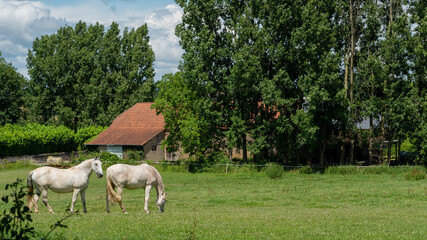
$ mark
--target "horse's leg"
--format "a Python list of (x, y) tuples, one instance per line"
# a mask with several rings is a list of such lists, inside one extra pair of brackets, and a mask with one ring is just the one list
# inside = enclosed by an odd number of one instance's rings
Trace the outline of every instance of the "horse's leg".
[(53, 214), (54, 213), (52, 209), (48, 203), (47, 195), (48, 191), (47, 189), (43, 189), (41, 190), (42, 200), (43, 202), (46, 206), (51, 214)]
[(33, 199), (33, 203), (35, 208), (35, 213), (38, 213), (38, 205), (39, 197), (41, 193), (41, 192), (37, 187), (36, 189), (36, 193), (34, 195), (32, 201)]
[(80, 191), (80, 189), (75, 188), (73, 192), (72, 204), (71, 205), (70, 211), (71, 213), (74, 212), (74, 206), (76, 202), (78, 195)]
[(107, 213), (110, 213), (109, 206), (109, 199), (108, 188), (106, 191), (106, 209)]
[(144, 209), (147, 214), (149, 213), (148, 206), (150, 192), (152, 187), (151, 185), (147, 185), (145, 189), (145, 198)]
[(82, 190), (80, 193), (81, 198), (83, 206), (83, 212), (86, 213), (87, 213), (85, 198), (85, 190)]
[(119, 186), (118, 188), (117, 186), (117, 193), (120, 197), (120, 200), (118, 202), (121, 208), (123, 213), (127, 214), (127, 212), (124, 207), (122, 201), (122, 197), (123, 187)]

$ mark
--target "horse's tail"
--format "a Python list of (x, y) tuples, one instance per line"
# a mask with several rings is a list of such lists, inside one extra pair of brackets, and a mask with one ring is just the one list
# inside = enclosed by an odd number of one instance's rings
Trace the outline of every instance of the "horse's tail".
[(32, 176), (34, 172), (35, 171), (31, 171), (28, 175), (27, 180), (27, 184), (28, 192), (26, 202), (26, 204), (29, 208), (31, 210), (33, 206), (33, 200), (32, 202), (33, 194), (33, 189), (34, 191), (33, 186)]
[(110, 203), (119, 202), (121, 201), (121, 196), (118, 195), (114, 190), (112, 186), (112, 181), (109, 177), (107, 172), (107, 197), (110, 202)]

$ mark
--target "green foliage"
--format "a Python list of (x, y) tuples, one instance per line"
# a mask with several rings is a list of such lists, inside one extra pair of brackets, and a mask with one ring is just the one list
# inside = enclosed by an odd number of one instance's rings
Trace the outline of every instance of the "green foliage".
[(144, 159), (145, 158), (145, 154), (143, 150), (130, 150), (126, 152), (128, 157), (128, 160), (133, 161), (140, 161)]
[(26, 81), (24, 77), (16, 71), (16, 69), (11, 64), (6, 62), (2, 55), (0, 50), (0, 126), (1, 126), (7, 123), (15, 123), (19, 121), (24, 115), (23, 109), (24, 101), (24, 89)]
[(267, 176), (272, 179), (279, 179), (283, 177), (284, 171), (283, 166), (280, 165), (276, 163), (272, 163), (267, 167), (266, 174)]
[(23, 200), (27, 195), (25, 191), (26, 187), (24, 186), (20, 187), (22, 179), (17, 179), (16, 181), (10, 184), (6, 184), (5, 190), (8, 190), (9, 188), (13, 191), (8, 195), (6, 195), (1, 198), (2, 202), (8, 205), (9, 201), (13, 204), (9, 209), (4, 210), (2, 214), (0, 214), (1, 219), (0, 222), (0, 239), (32, 239), (35, 235), (35, 229), (31, 226), (32, 218), (30, 210), (25, 204)]
[[(28, 188), (25, 186), (20, 186), (23, 180), (18, 178), (16, 181), (10, 184), (6, 184), (5, 190), (12, 189), (12, 194), (2, 196), (2, 200), (6, 205), (10, 205), (9, 201), (11, 200), (11, 205), (10, 210), (6, 208), (0, 216), (0, 240), (10, 240), (14, 239), (18, 240), (33, 239), (37, 234), (34, 227), (31, 226), (33, 221), (30, 209), (26, 206), (23, 199), (28, 195), (24, 189)], [(62, 223), (66, 220), (73, 215), (69, 214), (64, 217), (57, 221), (57, 222), (50, 226), (50, 231), (43, 237), (40, 239), (47, 239), (50, 234), (57, 228), (66, 228), (68, 227)]]
[(134, 29), (125, 28), (121, 35), (119, 25), (114, 22), (107, 28), (97, 23), (89, 26), (85, 23), (80, 21), (74, 27), (68, 26), (62, 27), (54, 34), (41, 36), (36, 39), (28, 53), (27, 64), (30, 78), (28, 91), (30, 95), (27, 107), (30, 111), (29, 120), (45, 124), (55, 123), (67, 126), (75, 131), (80, 128), (91, 125), (109, 126), (116, 116), (138, 102), (153, 101), (154, 78), (154, 53), (149, 43), (148, 28), (146, 24)]
[(107, 127), (95, 126), (88, 126), (90, 127), (81, 128), (78, 130), (74, 137), (75, 138), (75, 142), (80, 150), (81, 149), (83, 148), (85, 143), (89, 142), (95, 138), (97, 137), (97, 135), (106, 129), (107, 129)]
[(8, 162), (4, 160), (0, 160), (0, 170), (10, 170), (15, 169), (30, 168), (34, 168), (39, 167), (35, 165), (30, 163), (29, 161), (24, 161)]
[(401, 143), (401, 148), (400, 146), (401, 151), (411, 152), (415, 152), (417, 150), (415, 146), (410, 142), (412, 141), (408, 138), (406, 139)]
[(115, 164), (123, 161), (116, 155), (109, 152), (102, 152), (101, 157), (102, 162), (105, 162), (106, 166), (109, 165)]
[(27, 155), (32, 154), (49, 153), (67, 151), (71, 151), (75, 149), (74, 135), (73, 131), (63, 126), (46, 126), (37, 124), (15, 125), (8, 124), (0, 128), (0, 145), (2, 150), (0, 154), (4, 156)]
[(305, 166), (303, 167), (302, 167), (297, 171), (301, 174), (310, 174), (314, 173), (313, 168), (309, 166)]
[(329, 167), (325, 170), (325, 174), (339, 174), (343, 175), (356, 174), (358, 173), (358, 168), (354, 166), (339, 166), (335, 167)]
[(160, 89), (159, 95), (152, 107), (156, 109), (157, 112), (162, 114), (165, 120), (165, 127), (169, 132), (169, 136), (162, 142), (162, 146), (173, 151), (179, 145), (183, 147), (184, 152), (203, 157), (204, 153), (209, 152), (215, 153), (215, 148), (214, 141), (219, 138), (213, 136), (221, 133), (214, 125), (210, 123), (215, 119), (217, 119), (217, 115), (210, 115), (209, 109), (212, 104), (205, 99), (198, 98), (197, 94), (186, 82), (182, 77), (181, 72), (173, 74), (167, 74), (163, 76), (161, 81), (158, 85)]
[(405, 179), (408, 180), (421, 180), (426, 179), (426, 172), (424, 168), (424, 170), (420, 169), (413, 169), (413, 170), (406, 173), (405, 175)]
[(23, 125), (13, 124), (15, 125), (7, 124), (0, 128), (0, 147), (2, 150), (0, 156), (12, 156), (59, 152), (67, 152), (76, 150), (92, 137), (96, 136), (100, 132), (105, 128), (99, 127), (93, 127), (83, 128), (75, 134), (72, 130), (64, 126), (47, 126), (34, 123)]

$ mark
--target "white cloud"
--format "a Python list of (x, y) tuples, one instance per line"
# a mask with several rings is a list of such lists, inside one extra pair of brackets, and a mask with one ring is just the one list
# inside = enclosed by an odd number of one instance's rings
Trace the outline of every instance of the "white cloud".
[(65, 24), (65, 20), (51, 17), (49, 9), (39, 2), (25, 1), (14, 1), (0, 0), (0, 49), (4, 58), (15, 66), (24, 76), (28, 77), (25, 62), (27, 52), (35, 38), (43, 34), (49, 34), (57, 30), (61, 26)]
[(181, 22), (182, 14), (183, 14), (182, 9), (175, 5), (168, 5), (165, 9), (159, 10), (152, 13), (144, 20), (148, 24), (150, 38), (153, 49), (156, 55), (156, 78), (160, 79), (162, 75), (171, 72), (173, 73), (177, 71), (177, 66), (183, 52), (179, 44), (179, 38), (175, 34), (175, 26)]
[(40, 1), (20, 1), (0, 0), (0, 50), (3, 56), (7, 61), (12, 63), (24, 76), (28, 77), (25, 60), (27, 53), (36, 37), (47, 34), (55, 33), (59, 28), (66, 25), (73, 26), (77, 22), (81, 20), (90, 24), (98, 22), (108, 28), (113, 21), (118, 22), (122, 31), (124, 27), (137, 28), (146, 23), (148, 25), (151, 44), (156, 56), (155, 66), (156, 74), (155, 80), (160, 79), (163, 74), (177, 71), (177, 66), (182, 54), (182, 50), (178, 44), (179, 40), (174, 33), (175, 26), (181, 21), (182, 11), (178, 5), (172, 4), (165, 7), (150, 9), (143, 9), (126, 5), (119, 5), (124, 3), (136, 5), (140, 2), (122, 1), (119, 2), (110, 0), (90, 1), (62, 2), (53, 6), (47, 6)]
[[(19, 1), (21, 2), (13, 1), (8, 1), (0, 0), (0, 39), (8, 39), (14, 42), (24, 45), (30, 45), (39, 32), (54, 31), (56, 28), (64, 23), (62, 19), (55, 19), (50, 16), (50, 10), (44, 7), (41, 3), (37, 2)], [(42, 24), (36, 24), (39, 22), (50, 23), (46, 25)]]

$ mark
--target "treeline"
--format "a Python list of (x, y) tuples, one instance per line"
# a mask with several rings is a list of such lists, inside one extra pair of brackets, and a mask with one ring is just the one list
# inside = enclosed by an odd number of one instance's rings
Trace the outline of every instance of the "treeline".
[[(411, 143), (421, 162), (427, 163), (427, 45), (427, 2), (419, 0), (318, 1), (268, 0), (239, 1), (217, 0), (196, 1), (190, 0), (176, 0), (183, 10), (182, 23), (176, 27), (176, 34), (184, 51), (178, 73), (165, 75), (158, 85), (158, 96), (155, 100), (155, 107), (164, 117), (170, 134), (164, 143), (170, 151), (181, 145), (185, 151), (202, 159), (215, 161), (234, 149), (240, 150), (245, 163), (252, 155), (255, 161), (276, 160), (284, 163), (329, 165), (334, 164), (353, 164), (360, 160), (356, 149), (368, 149), (366, 164), (389, 162), (395, 145), (398, 153), (402, 141)], [(80, 21), (74, 28), (67, 26), (59, 29), (57, 33), (36, 38), (28, 54), (27, 63), (30, 78), (27, 82), (14, 68), (0, 57), (0, 124), (33, 122), (50, 125), (63, 125), (75, 131), (86, 126), (108, 126), (116, 116), (137, 102), (152, 101), (157, 93), (153, 79), (154, 54), (149, 44), (147, 25), (134, 29), (127, 29), (121, 34), (117, 24), (113, 23), (107, 28), (99, 24), (88, 25)]]
[(135, 29), (125, 28), (121, 34), (118, 24), (114, 22), (107, 28), (100, 24), (88, 25), (83, 22), (78, 22), (75, 27), (66, 26), (59, 29), (57, 33), (36, 38), (31, 49), (29, 49), (27, 60), (28, 73), (30, 78), (27, 82), (22, 75), (17, 73), (15, 68), (5, 61), (0, 52), (0, 79), (1, 83), (0, 94), (0, 126), (9, 123), (22, 123), (31, 122), (49, 125), (62, 125), (71, 129), (75, 132), (82, 127), (93, 126), (109, 126), (116, 116), (136, 103), (154, 100), (154, 72), (153, 63), (155, 59), (153, 50), (149, 44), (148, 29), (145, 24)]
[(64, 126), (48, 126), (32, 123), (24, 125), (14, 124), (7, 124), (1, 127), (0, 128), (0, 157), (10, 156), (29, 155), (45, 153), (64, 152), (68, 152), (83, 148), (85, 142), (96, 136), (106, 128), (104, 127), (97, 127), (91, 126), (79, 129), (76, 133), (72, 130)]
[(184, 50), (179, 73), (164, 76), (160, 86), (159, 96), (156, 100), (156, 109), (163, 114), (170, 134), (164, 144), (171, 148), (181, 144), (184, 150), (203, 159), (212, 159), (234, 148), (240, 149), (245, 162), (249, 151), (256, 160), (273, 159), (284, 163), (329, 165), (334, 164), (353, 164), (361, 160), (356, 157), (356, 148), (368, 148), (366, 164), (390, 162), (392, 145), (399, 151), (402, 140), (409, 139), (422, 162), (427, 163), (427, 61), (427, 2), (418, 0), (403, 1), (397, 0), (342, 1), (326, 0), (317, 1), (257, 0), (253, 1), (177, 0), (184, 12), (182, 22), (176, 28), (176, 33)]

